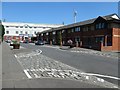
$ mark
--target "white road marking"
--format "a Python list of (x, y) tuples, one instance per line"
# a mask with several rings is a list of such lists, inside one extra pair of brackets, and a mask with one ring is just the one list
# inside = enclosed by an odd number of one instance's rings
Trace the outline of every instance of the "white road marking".
[(113, 79), (120, 80), (120, 78), (112, 76), (104, 75), (99, 74), (87, 73), (80, 73), (82, 74), (94, 76), (104, 77)]
[(86, 79), (89, 79), (89, 76), (86, 76)]
[(40, 50), (40, 55), (42, 52), (42, 50)]
[(13, 55), (16, 57), (17, 59), (17, 55)]
[(30, 75), (27, 71), (28, 70), (24, 70), (24, 72), (28, 78), (32, 78)]

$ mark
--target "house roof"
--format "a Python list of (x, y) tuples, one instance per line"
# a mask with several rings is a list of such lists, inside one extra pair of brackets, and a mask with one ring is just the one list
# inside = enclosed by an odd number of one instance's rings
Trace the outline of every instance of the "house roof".
[[(94, 23), (94, 21), (99, 17), (95, 18), (83, 21), (71, 24), (63, 26), (56, 28), (50, 29), (42, 32), (44, 33), (45, 32), (49, 32), (58, 30), (70, 28), (80, 26)], [(98, 16), (101, 17), (106, 20), (108, 21), (109, 20), (120, 20), (120, 18), (115, 12), (114, 14), (110, 14), (105, 16)]]

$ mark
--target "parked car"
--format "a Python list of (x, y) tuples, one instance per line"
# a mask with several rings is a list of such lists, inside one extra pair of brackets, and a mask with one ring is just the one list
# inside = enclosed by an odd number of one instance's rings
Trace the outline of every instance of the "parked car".
[(36, 45), (44, 45), (44, 42), (39, 40), (40, 41), (36, 41), (35, 44)]
[(22, 42), (24, 43), (29, 43), (29, 39), (28, 41), (27, 39)]
[(7, 43), (11, 43), (11, 40), (6, 40)]

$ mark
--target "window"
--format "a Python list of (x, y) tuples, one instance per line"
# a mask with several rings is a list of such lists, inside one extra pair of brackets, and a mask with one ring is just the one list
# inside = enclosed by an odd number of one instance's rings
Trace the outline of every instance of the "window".
[(99, 23), (99, 29), (101, 29), (101, 23)]
[(90, 28), (92, 27), (88, 26), (88, 31), (92, 29)]
[(52, 32), (53, 35), (57, 34), (55, 33), (57, 32)]
[(64, 31), (66, 30), (62, 30), (62, 33), (66, 32)]
[(18, 26), (15, 27), (18, 28)]
[(99, 27), (98, 23), (97, 25), (96, 23), (96, 29), (100, 28)]
[(16, 34), (18, 34), (18, 31), (16, 31)]
[(9, 31), (6, 31), (6, 34), (9, 34)]
[(74, 32), (74, 28), (73, 29), (72, 27), (71, 32)]
[(75, 37), (75, 42), (80, 42), (80, 37), (78, 36)]
[(105, 28), (105, 23), (102, 23), (102, 24), (101, 28)]
[(96, 24), (96, 29), (101, 29), (105, 28), (105, 23), (100, 23)]
[(96, 37), (96, 42), (103, 42), (104, 41), (104, 37)]
[(80, 27), (76, 27), (75, 30), (75, 32), (79, 32), (80, 31)]
[(9, 28), (9, 26), (6, 26), (6, 28)]
[(43, 36), (43, 33), (40, 35)]
[(68, 33), (71, 33), (71, 30), (68, 30)]
[(43, 27), (44, 30), (46, 27)]
[(38, 33), (36, 32), (35, 30), (34, 34)]
[(48, 33), (45, 34), (48, 35)]
[(21, 34), (23, 34), (23, 31), (20, 31)]
[(27, 30), (25, 33), (26, 34), (28, 34)]
[(85, 26), (83, 29), (83, 31), (87, 31), (91, 29), (88, 29), (91, 27)]
[(46, 38), (47, 43), (48, 42), (48, 38)]
[(20, 28), (23, 28), (23, 26), (20, 26)]

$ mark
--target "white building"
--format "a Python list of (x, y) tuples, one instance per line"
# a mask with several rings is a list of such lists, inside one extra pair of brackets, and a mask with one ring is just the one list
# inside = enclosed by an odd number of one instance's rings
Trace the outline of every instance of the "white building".
[(2, 22), (3, 26), (4, 24), (5, 31), (4, 40), (5, 40), (19, 39), (21, 41), (25, 40), (25, 38), (27, 38), (31, 39), (31, 37), (36, 37), (36, 34), (39, 32), (41, 32), (49, 29), (59, 27), (64, 25), (54, 24), (41, 24), (27, 23), (20, 23), (6, 22)]

